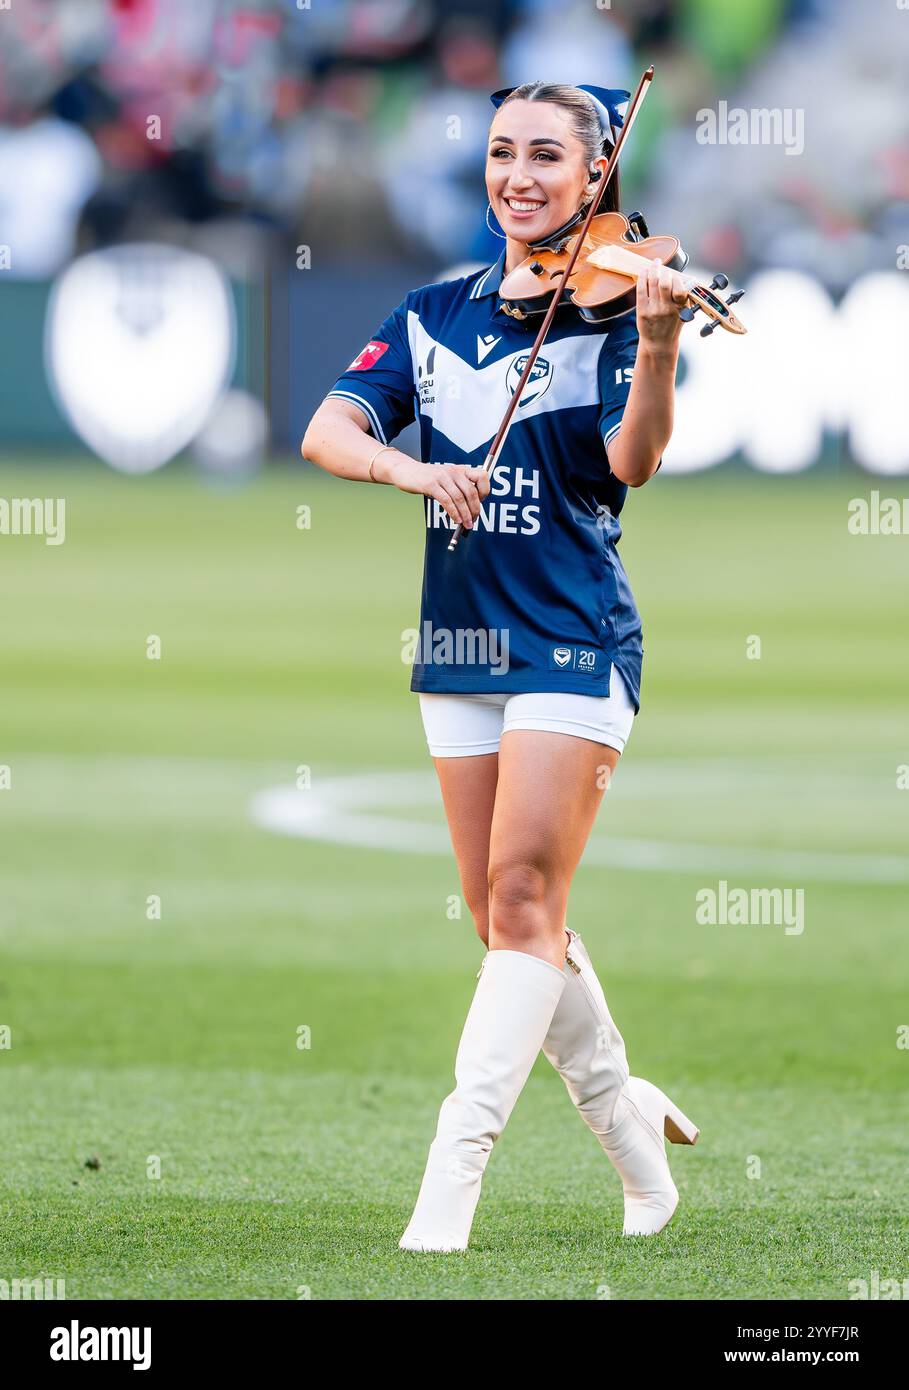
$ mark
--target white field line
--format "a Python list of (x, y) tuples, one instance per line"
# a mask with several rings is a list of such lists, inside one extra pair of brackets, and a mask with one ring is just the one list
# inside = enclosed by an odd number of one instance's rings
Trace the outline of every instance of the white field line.
[[(285, 835), (357, 847), (406, 853), (452, 855), (449, 835), (445, 824), (383, 816), (381, 807), (442, 804), (436, 774), (416, 773), (385, 773), (319, 779), (317, 786), (304, 791), (284, 785), (259, 792), (251, 802), (251, 817), (258, 826)], [(632, 839), (612, 836), (590, 838), (582, 860), (587, 864), (611, 868), (724, 875), (731, 873), (773, 874), (787, 878), (848, 883), (909, 883), (909, 859), (894, 855), (687, 842)]]

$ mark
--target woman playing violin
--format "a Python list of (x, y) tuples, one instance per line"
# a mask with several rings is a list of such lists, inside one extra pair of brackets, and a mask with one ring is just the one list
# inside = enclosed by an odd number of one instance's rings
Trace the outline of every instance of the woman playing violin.
[[(589, 955), (566, 919), (571, 883), (602, 799), (640, 708), (641, 622), (617, 549), (625, 494), (654, 477), (672, 432), (674, 390), (685, 283), (678, 272), (649, 261), (637, 279), (635, 307), (602, 323), (585, 322), (567, 300), (561, 302), (518, 405), (493, 478), (480, 467), (533, 344), (533, 328), (502, 311), (500, 282), (538, 245), (588, 207), (609, 164), (621, 118), (615, 104), (629, 93), (532, 82), (495, 96), (485, 171), (489, 205), (505, 234), (500, 259), (481, 272), (410, 291), (332, 388), (311, 421), (301, 447), (305, 457), (338, 477), (387, 485), (424, 496), (426, 543), (420, 638), (411, 678), (438, 778), (465, 898), (486, 951), (457, 1052), (454, 1089), (442, 1104), (416, 1205), (399, 1245), (414, 1252), (466, 1249), (486, 1163), (541, 1049), (563, 1078), (570, 1097), (622, 1179), (625, 1234), (655, 1235), (671, 1219), (678, 1201), (663, 1141), (694, 1143), (698, 1130), (658, 1087), (629, 1073), (625, 1049)], [(415, 417), (421, 430), (421, 461), (394, 449), (390, 441)], [(613, 171), (600, 210), (618, 209), (618, 182)], [(449, 552), (450, 532), (461, 522), (467, 531)]]

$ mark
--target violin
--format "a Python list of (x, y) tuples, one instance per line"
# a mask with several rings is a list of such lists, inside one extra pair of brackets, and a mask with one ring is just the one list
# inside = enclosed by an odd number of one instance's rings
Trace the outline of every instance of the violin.
[[(531, 245), (531, 254), (503, 278), (499, 291), (503, 312), (519, 321), (546, 313), (560, 285), (566, 302), (571, 304), (585, 321), (597, 324), (625, 312), (635, 306), (635, 282), (650, 260), (680, 272), (685, 270), (689, 260), (677, 237), (669, 235), (651, 236), (640, 211), (627, 217), (617, 211), (595, 215), (581, 233), (568, 234), (581, 214), (542, 242)], [(718, 326), (737, 335), (748, 331), (729, 307), (746, 293), (739, 289), (722, 300), (716, 292), (728, 288), (728, 277), (717, 272), (709, 286), (691, 283), (688, 287), (688, 303), (680, 311), (680, 318), (688, 323), (700, 309), (710, 321), (701, 328), (701, 337), (709, 336)], [(582, 243), (566, 278), (566, 270), (580, 238)]]

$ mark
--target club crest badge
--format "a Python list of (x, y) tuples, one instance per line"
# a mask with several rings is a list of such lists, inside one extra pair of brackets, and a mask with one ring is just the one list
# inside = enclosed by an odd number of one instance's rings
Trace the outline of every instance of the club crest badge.
[[(535, 361), (527, 383), (521, 395), (518, 405), (518, 411), (543, 395), (548, 388), (552, 379), (553, 371), (551, 361), (539, 355)], [(530, 353), (521, 353), (514, 358), (508, 368), (506, 382), (509, 395), (514, 394)]]

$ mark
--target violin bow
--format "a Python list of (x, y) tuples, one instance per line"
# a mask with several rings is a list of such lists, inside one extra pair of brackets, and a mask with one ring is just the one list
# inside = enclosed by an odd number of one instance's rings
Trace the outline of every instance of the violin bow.
[[(608, 164), (606, 174), (592, 200), (580, 233), (576, 238), (568, 262), (556, 288), (538, 334), (499, 428), (482, 466), (483, 471), (491, 477), (506, 439), (519, 400), (547, 334), (585, 238), (607, 187), (617, 166), (621, 152), (654, 75), (652, 64), (643, 74), (629, 106)], [(462, 535), (467, 529), (462, 522), (457, 524), (447, 548), (448, 552), (454, 551)]]

